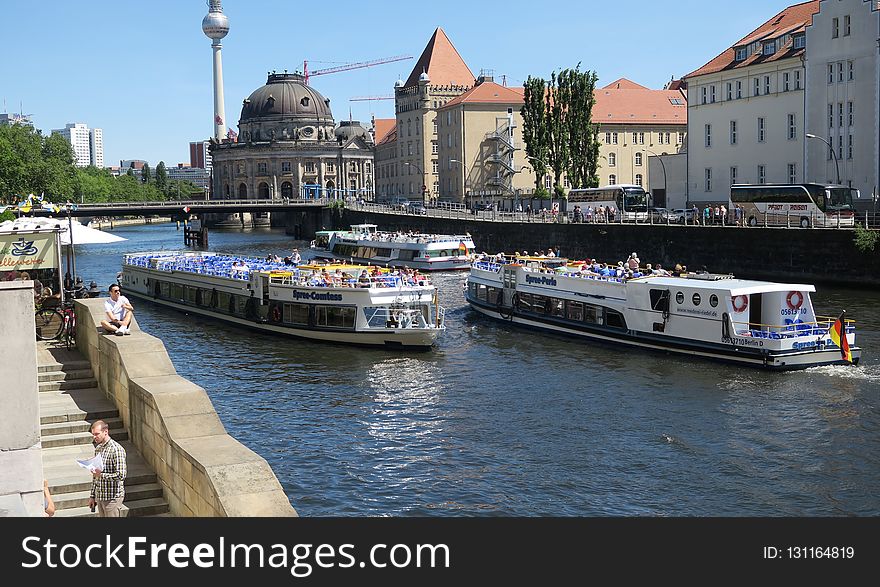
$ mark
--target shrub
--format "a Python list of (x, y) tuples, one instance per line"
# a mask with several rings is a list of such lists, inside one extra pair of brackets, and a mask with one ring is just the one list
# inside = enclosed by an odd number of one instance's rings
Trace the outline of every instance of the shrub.
[(874, 251), (878, 240), (880, 240), (880, 231), (867, 229), (858, 223), (855, 228), (854, 243), (857, 249), (862, 252), (865, 253)]

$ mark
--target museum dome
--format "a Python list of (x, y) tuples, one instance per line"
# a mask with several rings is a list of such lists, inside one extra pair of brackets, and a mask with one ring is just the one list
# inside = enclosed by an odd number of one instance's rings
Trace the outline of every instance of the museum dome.
[(268, 74), (267, 83), (253, 92), (243, 102), (239, 123), (240, 135), (245, 142), (253, 142), (281, 140), (333, 140), (334, 119), (327, 99), (316, 90), (305, 83), (305, 78), (299, 73), (273, 73)]

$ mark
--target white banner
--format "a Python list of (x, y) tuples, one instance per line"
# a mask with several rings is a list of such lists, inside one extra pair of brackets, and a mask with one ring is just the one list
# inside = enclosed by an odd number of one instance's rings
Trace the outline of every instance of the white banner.
[(58, 242), (58, 232), (51, 232), (4, 234), (0, 232), (0, 271), (25, 271), (33, 269), (50, 269), (59, 267)]

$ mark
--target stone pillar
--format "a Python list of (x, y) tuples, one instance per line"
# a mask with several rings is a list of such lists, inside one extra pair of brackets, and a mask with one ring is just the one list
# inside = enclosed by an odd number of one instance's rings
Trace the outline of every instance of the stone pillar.
[(40, 437), (39, 410), (33, 292), (33, 280), (0, 282), (0, 339), (4, 344), (3, 359), (0, 363), (0, 379), (3, 383), (0, 395), (3, 407), (0, 428), (0, 499), (0, 516), (42, 516), (44, 512), (43, 499), (43, 480)]

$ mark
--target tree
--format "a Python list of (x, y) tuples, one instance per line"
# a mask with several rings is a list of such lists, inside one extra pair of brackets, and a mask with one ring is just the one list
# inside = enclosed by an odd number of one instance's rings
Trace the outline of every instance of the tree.
[(151, 171), (149, 165), (146, 163), (144, 163), (141, 174), (142, 180), (144, 183), (149, 184), (151, 181)]
[(131, 167), (127, 170), (126, 175), (130, 177), (135, 177), (134, 169), (135, 168)]
[(48, 201), (61, 201), (73, 197), (76, 183), (73, 150), (68, 141), (56, 133), (44, 138), (40, 131), (26, 125), (10, 125), (0, 127), (0, 201), (11, 204), (21, 200), (29, 193), (44, 194)]
[(562, 183), (562, 175), (569, 163), (568, 108), (571, 91), (571, 80), (567, 70), (563, 70), (558, 77), (555, 71), (551, 73), (551, 78), (545, 98), (545, 108), (547, 116), (546, 124), (547, 130), (547, 162), (554, 174), (554, 190), (557, 196), (564, 196), (565, 192)]
[(565, 70), (562, 75), (566, 77), (568, 90), (565, 97), (566, 102), (565, 106), (567, 115), (565, 122), (569, 154), (566, 172), (570, 185), (574, 187), (598, 187), (597, 169), (599, 152), (598, 125), (592, 123), (592, 110), (595, 104), (595, 87), (598, 76), (592, 71), (579, 72), (579, 65), (573, 70)]
[(524, 85), (524, 102), (521, 112), (523, 120), (523, 136), (526, 148), (526, 152), (535, 175), (536, 192), (543, 189), (543, 178), (546, 173), (547, 145), (547, 129), (544, 99), (547, 90), (546, 81), (541, 78), (534, 78), (529, 76)]
[(160, 161), (156, 169), (156, 176), (155, 181), (156, 187), (164, 193), (166, 193), (167, 183), (167, 174), (166, 167), (164, 161)]

